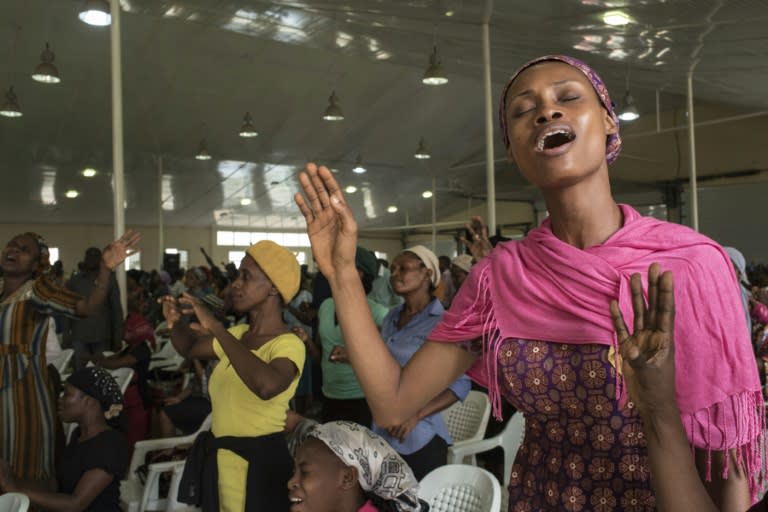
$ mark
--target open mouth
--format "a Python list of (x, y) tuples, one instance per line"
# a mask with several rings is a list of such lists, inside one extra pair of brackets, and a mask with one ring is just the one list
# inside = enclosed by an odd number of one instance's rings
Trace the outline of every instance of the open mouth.
[(562, 146), (571, 142), (576, 138), (575, 134), (569, 128), (561, 127), (544, 132), (537, 138), (536, 150), (540, 152)]

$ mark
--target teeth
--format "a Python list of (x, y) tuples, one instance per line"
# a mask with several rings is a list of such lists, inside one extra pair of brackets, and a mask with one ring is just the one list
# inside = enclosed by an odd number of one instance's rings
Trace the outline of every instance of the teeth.
[(567, 135), (565, 136), (571, 137), (571, 131), (564, 129), (557, 129), (550, 131), (546, 132), (540, 136), (537, 142), (536, 151), (543, 151), (545, 142), (547, 138), (553, 135), (560, 134)]
[(303, 500), (299, 498), (292, 498), (289, 500), (293, 503), (301, 503)]

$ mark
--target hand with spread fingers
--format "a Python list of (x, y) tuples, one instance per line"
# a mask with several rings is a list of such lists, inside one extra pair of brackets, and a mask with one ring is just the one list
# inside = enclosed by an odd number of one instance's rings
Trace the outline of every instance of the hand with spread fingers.
[(210, 331), (220, 324), (209, 308), (204, 305), (199, 299), (185, 292), (179, 298), (179, 303), (183, 306), (187, 306), (192, 308), (200, 326), (206, 331)]
[(467, 232), (467, 236), (461, 236), (460, 239), (473, 257), (476, 262), (487, 256), (492, 251), (493, 247), (489, 239), (488, 232), (488, 228), (481, 216), (473, 216), (465, 226)]
[(331, 172), (324, 166), (317, 167), (314, 163), (309, 163), (299, 177), (304, 194), (296, 193), (295, 200), (305, 219), (314, 257), (320, 271), (329, 281), (333, 280), (342, 269), (352, 269), (356, 276), (355, 259), (357, 243), (357, 225), (338, 185)]
[(135, 247), (141, 239), (141, 233), (128, 229), (122, 236), (105, 247), (102, 253), (102, 261), (110, 270), (114, 270), (118, 266), (129, 256), (139, 252)]
[(163, 316), (165, 318), (168, 330), (172, 329), (175, 323), (180, 319), (182, 315), (176, 298), (170, 295), (166, 295), (157, 299), (157, 303), (161, 304)]
[(672, 273), (668, 271), (661, 274), (659, 265), (654, 263), (650, 267), (648, 273), (648, 298), (647, 305), (643, 295), (641, 274), (632, 274), (631, 279), (631, 291), (634, 316), (634, 332), (630, 334), (616, 300), (611, 302), (610, 309), (620, 346), (622, 369), (628, 388), (630, 398), (636, 405), (641, 414), (655, 411), (676, 409), (675, 392), (674, 323), (675, 310), (674, 289)]

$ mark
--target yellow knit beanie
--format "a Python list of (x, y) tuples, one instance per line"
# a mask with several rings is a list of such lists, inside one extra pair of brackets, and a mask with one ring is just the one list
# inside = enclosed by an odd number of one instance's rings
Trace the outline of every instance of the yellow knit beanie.
[(259, 266), (264, 272), (281, 295), (285, 303), (289, 303), (299, 290), (301, 273), (300, 266), (296, 257), (291, 251), (269, 240), (263, 240), (249, 247), (246, 252)]

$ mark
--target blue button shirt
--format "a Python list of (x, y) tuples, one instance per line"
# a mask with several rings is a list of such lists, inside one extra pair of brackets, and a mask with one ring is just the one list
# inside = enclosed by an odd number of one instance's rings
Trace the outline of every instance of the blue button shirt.
[[(441, 319), (444, 312), (444, 308), (438, 299), (434, 299), (426, 308), (413, 317), (405, 327), (399, 330), (397, 325), (404, 305), (397, 306), (390, 311), (383, 321), (381, 331), (384, 340), (391, 353), (401, 366), (405, 365), (418, 349), (422, 346), (433, 329)], [(444, 439), (448, 444), (452, 443), (447, 427), (440, 413), (436, 413), (421, 420), (403, 442), (389, 435), (386, 430), (374, 424), (372, 430), (383, 437), (398, 453), (408, 455), (418, 451), (431, 441), (436, 434)], [(459, 379), (450, 385), (449, 389), (463, 402), (470, 390), (470, 379), (463, 374)]]

